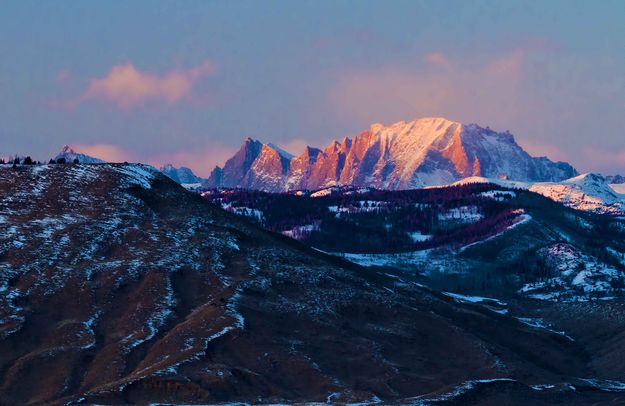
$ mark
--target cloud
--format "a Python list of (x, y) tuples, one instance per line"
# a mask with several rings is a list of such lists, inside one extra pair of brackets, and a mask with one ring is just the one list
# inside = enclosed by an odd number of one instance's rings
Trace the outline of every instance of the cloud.
[[(423, 54), (411, 60), (403, 58), (375, 67), (347, 67), (337, 73), (327, 92), (328, 109), (345, 128), (361, 128), (372, 122), (392, 123), (397, 121), (432, 116), (442, 116), (465, 123), (476, 123), (501, 131), (510, 130), (516, 137), (517, 141), (533, 155), (570, 162), (581, 170), (600, 168), (605, 171), (625, 168), (625, 160), (621, 153), (585, 150), (588, 145), (603, 145), (602, 149), (609, 150), (608, 145), (617, 145), (614, 139), (619, 103), (616, 94), (623, 89), (623, 81), (597, 72), (613, 72), (613, 65), (595, 63), (592, 67), (579, 63), (576, 57), (563, 51), (559, 54), (557, 45), (538, 38), (521, 42), (507, 49), (489, 53), (449, 54), (439, 51)], [(569, 71), (564, 66), (572, 67)]]
[(447, 57), (443, 53), (439, 52), (432, 52), (425, 55), (424, 60), (430, 65), (436, 67), (442, 67), (446, 68), (451, 67), (451, 63)]
[[(206, 61), (201, 64), (189, 69), (175, 69), (160, 75), (152, 72), (138, 70), (133, 63), (124, 63), (113, 66), (104, 77), (90, 79), (87, 87), (79, 97), (64, 103), (55, 103), (55, 105), (72, 108), (86, 101), (93, 100), (99, 100), (112, 103), (121, 109), (127, 111), (144, 104), (149, 101), (158, 101), (173, 105), (189, 97), (198, 81), (205, 77), (213, 75), (215, 71), (214, 63)], [(69, 72), (61, 72), (58, 77), (69, 77)]]
[(59, 82), (65, 82), (71, 79), (71, 73), (66, 69), (62, 69), (64, 70), (59, 71), (56, 76), (56, 80)]
[(542, 142), (538, 142), (527, 138), (516, 139), (520, 146), (532, 156), (546, 156), (553, 160), (560, 161), (568, 161), (572, 158), (568, 154), (563, 151), (561, 147), (551, 144)]
[(407, 119), (426, 116), (443, 116), (462, 121), (486, 123), (490, 125), (508, 123), (512, 122), (511, 118), (522, 112), (517, 99), (522, 94), (519, 90), (525, 74), (523, 52), (511, 51), (490, 60), (474, 64), (457, 61), (440, 53), (428, 54), (417, 63), (410, 66), (403, 64), (389, 64), (378, 69), (345, 71), (339, 75), (337, 80), (331, 88), (329, 98), (337, 113), (353, 119), (354, 122), (371, 122)]
[(237, 148), (230, 147), (216, 143), (213, 143), (211, 146), (190, 151), (181, 151), (169, 153), (156, 154), (146, 158), (146, 162), (155, 166), (160, 167), (170, 163), (177, 167), (184, 166), (192, 169), (196, 175), (203, 177), (208, 177), (215, 166), (223, 166), (226, 160), (230, 158), (236, 152)]
[(500, 75), (506, 77), (513, 77), (517, 78), (523, 74), (523, 69), (526, 55), (525, 51), (521, 49), (517, 49), (494, 60), (485, 67), (485, 72), (491, 75)]
[(208, 177), (216, 165), (223, 166), (226, 160), (236, 152), (236, 148), (226, 146), (215, 142), (213, 145), (189, 151), (181, 151), (147, 154), (128, 150), (118, 145), (110, 144), (72, 144), (72, 147), (76, 152), (81, 153), (110, 162), (137, 162), (150, 164), (158, 168), (167, 164), (171, 164), (177, 167), (183, 166), (191, 168), (197, 176)]
[(116, 162), (135, 161), (133, 155), (119, 146), (110, 144), (74, 144), (73, 149), (78, 152), (109, 162)]

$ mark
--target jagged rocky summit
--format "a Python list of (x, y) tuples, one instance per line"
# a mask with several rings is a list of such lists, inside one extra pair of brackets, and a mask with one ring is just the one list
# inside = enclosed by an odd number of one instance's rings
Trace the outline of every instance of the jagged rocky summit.
[(509, 132), (500, 133), (474, 124), (466, 125), (443, 118), (423, 118), (408, 122), (402, 121), (389, 126), (374, 124), (366, 131), (355, 137), (333, 142), (323, 150), (307, 147), (300, 155), (294, 156), (270, 144), (247, 138), (238, 152), (226, 162), (223, 168), (217, 167), (205, 183), (205, 187), (237, 187), (275, 192), (304, 189), (314, 190), (337, 185), (364, 186), (396, 190), (448, 184), (470, 176), (510, 179), (522, 181), (560, 181), (578, 175), (577, 171), (569, 164), (564, 162), (554, 162), (545, 157), (532, 157), (518, 145)]

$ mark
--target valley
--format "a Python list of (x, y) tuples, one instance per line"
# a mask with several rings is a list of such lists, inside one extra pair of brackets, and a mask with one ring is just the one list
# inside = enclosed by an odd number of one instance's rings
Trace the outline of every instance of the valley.
[[(535, 300), (519, 294), (504, 300), (459, 289), (438, 289), (426, 265), (407, 271), (398, 267), (365, 267), (319, 251), (280, 233), (263, 230), (244, 217), (229, 213), (182, 187), (149, 166), (128, 164), (55, 164), (0, 168), (0, 186), (5, 193), (0, 201), (0, 267), (2, 300), (0, 362), (1, 402), (10, 404), (229, 403), (280, 403), (313, 402), (413, 404), (488, 404), (505, 398), (508, 404), (548, 404), (556, 399), (575, 405), (618, 399), (625, 380), (621, 365), (614, 362), (622, 346), (616, 333), (622, 324), (620, 301), (587, 299), (572, 301)], [(416, 201), (430, 204), (436, 219), (426, 230), (424, 222), (414, 222), (413, 234), (398, 239), (407, 249), (430, 243), (430, 249), (459, 241), (473, 245), (459, 253), (476, 261), (488, 254), (477, 246), (499, 242), (498, 232), (505, 236), (551, 216), (539, 213), (551, 209), (564, 213), (552, 222), (582, 235), (570, 210), (532, 193), (477, 186), (455, 188), (452, 194), (435, 190), (414, 191)], [(323, 206), (323, 216), (353, 215), (343, 207), (357, 207), (356, 214), (377, 214), (378, 202), (412, 201), (400, 192), (362, 192), (365, 196), (346, 193), (316, 197), (265, 195), (264, 199), (310, 199), (304, 213)], [(474, 226), (492, 217), (502, 229), (494, 233)], [(599, 229), (612, 223), (582, 213), (578, 216)], [(235, 193), (229, 203), (239, 208), (238, 197)], [(272, 218), (266, 207), (262, 218)]]

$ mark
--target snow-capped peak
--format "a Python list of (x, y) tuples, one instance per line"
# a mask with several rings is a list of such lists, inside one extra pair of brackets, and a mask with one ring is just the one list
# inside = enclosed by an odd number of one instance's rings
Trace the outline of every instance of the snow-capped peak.
[(454, 183), (453, 185), (476, 183), (490, 183), (509, 188), (526, 189), (540, 194), (565, 205), (576, 209), (600, 213), (625, 214), (625, 195), (621, 194), (619, 190), (615, 190), (615, 185), (609, 185), (604, 177), (595, 173), (586, 173), (558, 182), (524, 182), (482, 177), (469, 177)]
[(69, 163), (73, 162), (76, 160), (82, 164), (94, 164), (105, 163), (105, 161), (88, 155), (77, 152), (71, 147), (68, 145), (64, 145), (60, 151), (54, 159), (56, 161), (63, 159)]
[(578, 176), (559, 182), (561, 184), (585, 194), (586, 195), (598, 197), (607, 204), (611, 204), (622, 201), (622, 199), (608, 184), (603, 176), (593, 173), (585, 173)]
[(625, 199), (606, 183), (605, 178), (600, 175), (592, 173), (587, 173), (556, 183), (537, 183), (531, 186), (530, 190), (544, 195), (554, 200), (559, 201), (573, 208), (603, 213), (621, 214), (625, 213)]
[(565, 183), (588, 184), (601, 184), (606, 183), (606, 179), (602, 175), (594, 173), (584, 173), (574, 177), (570, 178), (562, 182)]

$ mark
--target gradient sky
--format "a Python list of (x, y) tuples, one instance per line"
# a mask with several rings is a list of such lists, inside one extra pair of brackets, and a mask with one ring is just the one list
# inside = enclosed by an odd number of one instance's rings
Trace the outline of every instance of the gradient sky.
[(581, 171), (625, 172), (625, 1), (262, 1), (97, 1), (51, 2), (16, 0), (3, 2), (0, 17), (0, 155), (30, 154), (41, 160), (51, 157), (65, 144), (108, 159), (187, 165), (203, 176), (236, 150), (246, 135), (279, 145), (297, 154), (305, 144), (324, 147), (331, 139), (354, 135), (376, 122), (389, 123), (431, 115), (511, 131), (530, 153), (569, 161)]

